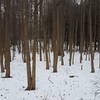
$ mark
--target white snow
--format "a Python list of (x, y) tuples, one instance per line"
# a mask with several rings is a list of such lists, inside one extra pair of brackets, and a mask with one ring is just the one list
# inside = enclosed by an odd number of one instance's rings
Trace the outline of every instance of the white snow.
[[(26, 86), (27, 88), (26, 73), (26, 64), (22, 62), (21, 55), (17, 54), (16, 55), (15, 59), (11, 63), (11, 72), (12, 78), (8, 79), (4, 78), (0, 78), (0, 100), (100, 100), (100, 69), (98, 68), (99, 54), (97, 53), (95, 53), (95, 60), (94, 60), (96, 71), (95, 73), (90, 73), (90, 63), (89, 61), (85, 61), (85, 55), (82, 64), (79, 63), (79, 52), (75, 53), (75, 64), (71, 66), (68, 65), (68, 63), (69, 57), (67, 53), (65, 57), (64, 56), (64, 61), (65, 65), (63, 66), (61, 66), (60, 57), (59, 58), (58, 69), (58, 73), (53, 73), (52, 70), (52, 63), (51, 61), (51, 65), (50, 70), (46, 70), (45, 67), (45, 61), (40, 62), (39, 60), (39, 56), (37, 54), (37, 66), (36, 85), (36, 90), (34, 91), (25, 91)], [(2, 73), (0, 73), (0, 77), (4, 76), (4, 74)], [(71, 77), (69, 76), (73, 75), (76, 76), (71, 78)], [(81, 70), (81, 66), (83, 66), (83, 70)], [(52, 61), (52, 59), (50, 60)]]

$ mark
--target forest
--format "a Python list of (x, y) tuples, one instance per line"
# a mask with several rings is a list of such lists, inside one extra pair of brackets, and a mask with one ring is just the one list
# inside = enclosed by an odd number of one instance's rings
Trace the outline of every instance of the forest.
[[(38, 61), (37, 60), (37, 54), (39, 57), (39, 61), (41, 62), (45, 61), (45, 70), (49, 70), (52, 66), (52, 72), (55, 73), (59, 73), (58, 68), (58, 63), (61, 62), (60, 67), (64, 66), (66, 61), (67, 63), (68, 61), (68, 66), (70, 66), (70, 68), (75, 64), (75, 60), (78, 59), (79, 63), (82, 65), (84, 60), (84, 55), (85, 57), (85, 61), (88, 61), (90, 66), (90, 72), (88, 73), (95, 73), (96, 71), (97, 65), (100, 69), (100, 0), (79, 0), (81, 1), (73, 0), (0, 0), (0, 70), (4, 75), (2, 78), (10, 80), (14, 79), (11, 73), (11, 64), (14, 60), (16, 57), (16, 53), (18, 50), (18, 54), (21, 54), (22, 62), (26, 64), (26, 75), (27, 85), (24, 90), (36, 90), (37, 83), (36, 82), (37, 78), (37, 74), (36, 70), (38, 66), (37, 65)], [(97, 64), (94, 63), (95, 56), (96, 52), (99, 55)], [(80, 57), (76, 58), (75, 58), (75, 54), (78, 52)], [(64, 59), (66, 55), (70, 59)], [(75, 77), (72, 74), (71, 78)], [(83, 66), (82, 67), (81, 65), (81, 69), (84, 69)], [(43, 66), (39, 65), (39, 66), (44, 67), (44, 64)], [(90, 99), (83, 99), (85, 100), (89, 100)], [(59, 62), (59, 58), (60, 56), (60, 60)], [(52, 59), (52, 63), (51, 65), (51, 61)], [(71, 100), (73, 99), (69, 99), (67, 100)], [(52, 57), (51, 55), (52, 52)], [(7, 79), (10, 78), (12, 79)]]

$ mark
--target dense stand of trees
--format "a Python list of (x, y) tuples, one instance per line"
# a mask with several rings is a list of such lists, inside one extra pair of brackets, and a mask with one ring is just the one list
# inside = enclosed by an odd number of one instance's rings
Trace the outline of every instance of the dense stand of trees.
[[(89, 55), (91, 60), (91, 72), (95, 72), (94, 59), (94, 55), (95, 51), (100, 53), (100, 0), (81, 0), (79, 5), (75, 0), (0, 0), (0, 62), (1, 72), (5, 72), (5, 77), (8, 78), (11, 76), (10, 73), (10, 63), (13, 59), (15, 55), (15, 51), (17, 47), (20, 54), (21, 52), (22, 54), (22, 58), (24, 63), (25, 62), (27, 66), (27, 90), (31, 90), (36, 88), (36, 82), (35, 84), (36, 76), (36, 53), (39, 53), (40, 57), (40, 61), (42, 61), (42, 59), (45, 54), (46, 64), (46, 69), (49, 69), (50, 65), (50, 52), (53, 52), (53, 72), (57, 72), (58, 55), (59, 56), (61, 56), (61, 64), (64, 65), (64, 53), (66, 50), (69, 54), (69, 65), (74, 64), (74, 55), (76, 51), (80, 51), (80, 63), (82, 63), (83, 57), (82, 53), (86, 54), (86, 58), (87, 60), (87, 55)], [(11, 48), (13, 51), (13, 57), (11, 57)], [(100, 63), (100, 58), (99, 60), (99, 65)], [(32, 65), (31, 63), (32, 60)]]

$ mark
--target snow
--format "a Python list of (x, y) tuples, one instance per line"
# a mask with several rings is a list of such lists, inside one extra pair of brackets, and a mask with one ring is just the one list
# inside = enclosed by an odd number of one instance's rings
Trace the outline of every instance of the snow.
[[(69, 56), (68, 55), (70, 54), (66, 54), (65, 58), (64, 56), (64, 61), (65, 65), (63, 66), (61, 66), (60, 58), (59, 56), (58, 71), (57, 73), (53, 73), (52, 70), (52, 62), (53, 60), (51, 58), (51, 65), (50, 70), (46, 70), (45, 67), (46, 64), (45, 61), (40, 62), (39, 60), (39, 56), (37, 53), (37, 66), (36, 85), (36, 90), (34, 91), (25, 91), (26, 86), (27, 88), (26, 73), (26, 64), (22, 62), (21, 55), (22, 54), (16, 54), (16, 55), (15, 59), (11, 62), (11, 72), (12, 78), (7, 79), (5, 78), (0, 78), (0, 100), (100, 100), (100, 69), (98, 68), (99, 54), (97, 53), (95, 53), (95, 60), (94, 60), (96, 71), (95, 73), (90, 73), (90, 63), (89, 61), (85, 61), (85, 56), (84, 56), (82, 64), (79, 63), (79, 52), (75, 53), (75, 64), (71, 66), (68, 65)], [(0, 73), (0, 77), (4, 77), (4, 73)], [(83, 66), (83, 69), (81, 69), (81, 66)], [(75, 77), (70, 77), (70, 76), (74, 76)], [(51, 55), (52, 57), (52, 54)]]

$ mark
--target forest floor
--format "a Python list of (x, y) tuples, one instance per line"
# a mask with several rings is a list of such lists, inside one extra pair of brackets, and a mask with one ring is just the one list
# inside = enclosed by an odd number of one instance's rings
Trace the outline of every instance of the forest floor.
[[(97, 52), (95, 55), (95, 60), (94, 60), (96, 71), (95, 73), (90, 73), (90, 63), (89, 61), (85, 61), (85, 56), (84, 56), (82, 65), (79, 62), (79, 52), (75, 53), (75, 64), (71, 66), (68, 65), (68, 59), (69, 61), (68, 55), (64, 57), (64, 61), (65, 65), (63, 66), (61, 66), (60, 58), (59, 57), (58, 69), (58, 73), (53, 73), (52, 71), (52, 67), (51, 68), (50, 66), (50, 70), (46, 70), (45, 67), (45, 61), (40, 62), (39, 60), (39, 56), (37, 54), (37, 65), (36, 84), (36, 90), (34, 91), (25, 91), (27, 84), (26, 77), (27, 79), (26, 72), (26, 67), (25, 63), (23, 63), (21, 58), (21, 54), (16, 54), (16, 55), (15, 59), (11, 62), (11, 72), (12, 78), (8, 79), (4, 78), (1, 78), (5, 75), (2, 73), (0, 73), (0, 95), (0, 100), (100, 100), (100, 71), (98, 63), (99, 59), (99, 56)], [(52, 66), (52, 59), (51, 61), (51, 66)]]

